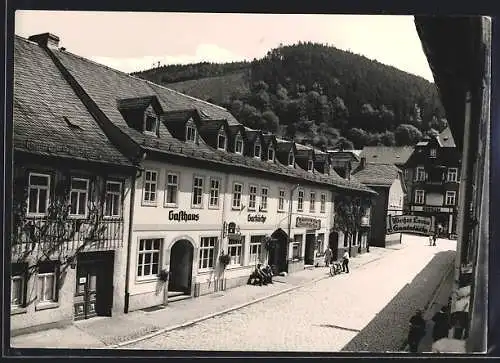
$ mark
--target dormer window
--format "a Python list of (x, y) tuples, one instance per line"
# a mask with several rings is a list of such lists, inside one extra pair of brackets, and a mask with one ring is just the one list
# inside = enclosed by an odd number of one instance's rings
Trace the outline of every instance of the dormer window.
[(193, 121), (191, 120), (189, 120), (186, 124), (186, 141), (195, 143), (197, 139), (197, 131)]
[(238, 133), (235, 139), (235, 153), (242, 154), (243, 152), (243, 146), (244, 148), (243, 140), (240, 134)]
[(288, 166), (294, 166), (295, 162), (295, 160), (294, 156), (293, 151), (290, 151), (288, 157)]
[(144, 128), (144, 132), (151, 133), (156, 135), (157, 130), (157, 126), (158, 122), (157, 117), (153, 115), (146, 115), (145, 120)]
[(257, 138), (257, 140), (254, 145), (254, 157), (256, 158), (260, 158), (261, 156), (261, 145), (259, 140)]
[(273, 162), (274, 162), (274, 150), (272, 146), (271, 145), (268, 149), (268, 161)]
[(308, 160), (308, 170), (309, 172), (313, 172), (314, 166), (313, 160)]
[(217, 148), (221, 150), (226, 150), (226, 135), (224, 129), (225, 128), (220, 128), (217, 138)]

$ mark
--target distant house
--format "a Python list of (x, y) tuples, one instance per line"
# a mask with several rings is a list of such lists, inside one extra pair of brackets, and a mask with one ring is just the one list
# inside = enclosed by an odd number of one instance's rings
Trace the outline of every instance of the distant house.
[(406, 190), (403, 180), (403, 175), (401, 170), (393, 164), (384, 164), (367, 162), (363, 156), (359, 164), (353, 172), (353, 177), (357, 180), (375, 190), (378, 194), (373, 200), (371, 210), (371, 225), (368, 239), (369, 245), (381, 247), (385, 247), (390, 244), (400, 241), (399, 235), (394, 235), (386, 238), (386, 219), (388, 215), (399, 215), (403, 214), (403, 203)]

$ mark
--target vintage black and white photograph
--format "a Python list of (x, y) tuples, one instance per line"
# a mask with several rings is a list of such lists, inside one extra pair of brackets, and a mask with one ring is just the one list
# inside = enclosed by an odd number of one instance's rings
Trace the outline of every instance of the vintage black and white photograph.
[(13, 159), (12, 222), (8, 261), (10, 272), (10, 346), (16, 348), (96, 349), (171, 351), (363, 353), (486, 353), (489, 186), (491, 18), (483, 16), (291, 14), (67, 11), (17, 10), (13, 43)]

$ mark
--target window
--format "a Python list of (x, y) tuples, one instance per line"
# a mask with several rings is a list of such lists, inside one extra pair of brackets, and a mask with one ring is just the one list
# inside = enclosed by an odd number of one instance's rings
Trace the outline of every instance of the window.
[(425, 179), (425, 169), (422, 167), (417, 167), (416, 170), (416, 181), (424, 181)]
[(190, 119), (186, 124), (186, 141), (187, 141), (195, 143), (197, 139), (197, 131), (193, 121)]
[(424, 204), (424, 199), (425, 193), (424, 195), (424, 190), (415, 190), (415, 204)]
[(167, 173), (166, 187), (165, 192), (165, 198), (164, 202), (166, 206), (177, 206), (178, 200), (178, 192), (179, 178), (177, 174), (173, 173)]
[(312, 160), (308, 160), (308, 170), (309, 172), (313, 172), (314, 168), (314, 162)]
[(288, 165), (290, 166), (294, 166), (295, 162), (293, 151), (290, 151), (288, 157)]
[(242, 265), (242, 249), (244, 242), (244, 236), (242, 236), (241, 239), (229, 239), (228, 246), (228, 255), (230, 256), (230, 260), (229, 265)]
[(49, 202), (50, 186), (50, 176), (44, 174), (30, 173), (29, 176), (28, 208), (28, 214), (35, 215), (42, 215), (46, 214)]
[(161, 239), (141, 239), (139, 245), (138, 261), (137, 270), (137, 277), (142, 278), (152, 278), (156, 276), (159, 272), (159, 268), (161, 248)]
[(199, 270), (213, 269), (214, 265), (215, 248), (218, 238), (216, 237), (202, 237), (201, 239), (199, 255), (199, 262), (198, 266)]
[(458, 169), (456, 168), (449, 168), (447, 172), (447, 181), (450, 182), (457, 182), (458, 178)]
[(219, 202), (220, 184), (220, 180), (215, 178), (211, 178), (210, 181), (210, 194), (209, 207), (216, 208), (220, 207), (219, 206)]
[(303, 205), (304, 195), (304, 191), (302, 190), (298, 190), (297, 210), (298, 211), (303, 211)]
[(88, 187), (89, 183), (88, 179), (76, 178), (71, 178), (70, 204), (69, 216), (85, 217), (87, 213)]
[(106, 185), (105, 206), (105, 217), (120, 217), (121, 213), (121, 191), (122, 185), (120, 182), (110, 181), (106, 181)]
[(243, 152), (244, 145), (243, 144), (243, 140), (240, 134), (238, 133), (235, 139), (235, 153), (242, 154)]
[(261, 146), (260, 141), (261, 140), (257, 139), (254, 145), (254, 157), (259, 158), (261, 157)]
[(201, 177), (195, 176), (193, 180), (193, 184), (192, 203), (193, 207), (202, 207), (203, 203), (203, 185), (204, 181), (203, 177)]
[(143, 202), (146, 204), (156, 204), (157, 190), (157, 178), (158, 174), (156, 171), (146, 170), (145, 173), (144, 191), (143, 198)]
[(408, 169), (404, 169), (404, 176), (406, 180), (408, 177)]
[(57, 301), (56, 294), (57, 290), (56, 286), (57, 278), (57, 265), (53, 262), (41, 263), (38, 267), (37, 282), (37, 298), (38, 302), (42, 303), (49, 302), (53, 302)]
[(261, 259), (262, 247), (264, 236), (260, 235), (261, 236), (251, 236), (250, 239), (250, 247), (249, 264), (251, 265), (255, 265), (259, 263), (261, 263)]
[(226, 135), (223, 127), (220, 129), (218, 133), (217, 140), (217, 148), (221, 150), (226, 150)]
[(257, 190), (257, 186), (253, 185), (250, 185), (249, 188), (249, 198), (248, 209), (251, 210), (255, 210), (256, 208)]
[(234, 183), (233, 188), (233, 196), (232, 205), (233, 209), (241, 209), (241, 202), (243, 185), (240, 183)]
[(320, 197), (320, 213), (326, 213), (326, 194), (322, 193)]
[(268, 161), (274, 161), (274, 148), (271, 146), (269, 146), (268, 151)]
[(261, 190), (261, 200), (260, 211), (267, 211), (268, 192), (268, 188), (266, 187), (262, 187)]
[(301, 234), (295, 234), (294, 237), (294, 241), (292, 245), (292, 259), (300, 259), (301, 256), (302, 244), (303, 235)]
[(285, 195), (285, 190), (279, 190), (278, 208), (278, 211), (284, 211)]
[(315, 194), (316, 196), (315, 192), (310, 192), (310, 212), (315, 212)]
[(456, 201), (456, 192), (454, 191), (446, 191), (446, 205), (455, 205)]
[(430, 158), (436, 158), (437, 152), (437, 150), (433, 148), (431, 149), (430, 150)]
[(12, 270), (11, 275), (11, 308), (19, 308), (25, 306), (25, 302), (26, 274), (27, 265), (19, 263), (13, 263), (11, 266)]
[(156, 134), (157, 126), (157, 119), (155, 116), (151, 115), (146, 115), (145, 122), (144, 131), (149, 133), (153, 133)]

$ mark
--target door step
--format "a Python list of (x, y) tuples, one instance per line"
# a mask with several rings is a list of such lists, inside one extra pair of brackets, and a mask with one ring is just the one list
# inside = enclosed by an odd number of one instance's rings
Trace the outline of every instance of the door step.
[(176, 302), (179, 301), (193, 298), (189, 295), (185, 294), (180, 294), (182, 295), (168, 296), (168, 303)]
[(171, 299), (169, 298), (179, 296), (181, 295), (185, 295), (185, 293), (181, 291), (168, 291), (168, 298)]
[(314, 265), (304, 265), (304, 269), (314, 269)]

